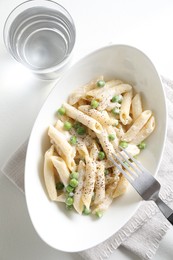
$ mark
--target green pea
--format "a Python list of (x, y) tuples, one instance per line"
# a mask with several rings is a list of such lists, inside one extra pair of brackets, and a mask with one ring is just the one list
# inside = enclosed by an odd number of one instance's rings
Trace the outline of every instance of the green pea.
[(128, 143), (124, 141), (120, 141), (119, 146), (125, 149), (126, 148), (128, 147)]
[(146, 143), (145, 142), (141, 142), (138, 146), (139, 149), (142, 150), (146, 148)]
[(105, 168), (104, 173), (105, 176), (109, 174), (109, 170), (107, 168), (106, 170)]
[(86, 128), (83, 126), (81, 126), (76, 129), (77, 134), (82, 135), (84, 135), (86, 132)]
[(65, 202), (66, 204), (66, 205), (70, 206), (73, 205), (74, 199), (72, 197), (68, 197)]
[(68, 193), (73, 192), (74, 189), (75, 188), (69, 185), (67, 187), (66, 185), (66, 190)]
[(72, 178), (69, 183), (69, 185), (73, 187), (74, 188), (78, 186), (78, 180), (77, 180), (73, 178)]
[(109, 134), (108, 137), (109, 141), (111, 141), (115, 140), (115, 135), (113, 134)]
[(105, 153), (102, 151), (101, 150), (98, 154), (98, 158), (101, 160), (105, 159)]
[(98, 81), (97, 82), (97, 87), (104, 87), (106, 83), (105, 82), (104, 80), (100, 80)]
[(85, 215), (89, 215), (91, 212), (91, 210), (86, 208), (85, 205), (82, 213)]
[(64, 184), (62, 182), (58, 182), (57, 184), (56, 182), (56, 189), (58, 190), (62, 190), (64, 188)]
[(65, 123), (64, 121), (64, 129), (68, 131), (72, 128), (72, 124), (70, 122), (66, 121)]
[(99, 103), (98, 101), (94, 100), (92, 100), (91, 103), (91, 107), (94, 109), (98, 107)]
[(79, 122), (75, 122), (73, 126), (75, 130), (76, 129), (77, 129), (83, 125)]
[(72, 145), (76, 145), (77, 141), (77, 137), (75, 136), (71, 136), (70, 141), (71, 146)]
[(71, 180), (72, 179), (76, 179), (77, 180), (79, 176), (79, 173), (77, 172), (72, 172), (70, 175)]
[(58, 109), (58, 114), (61, 115), (65, 115), (65, 111), (66, 112), (64, 107), (62, 107)]
[(111, 100), (111, 102), (115, 103), (116, 102), (121, 103), (123, 98), (122, 95), (117, 95), (113, 96), (113, 98)]
[(103, 216), (103, 213), (99, 211), (97, 211), (96, 214), (97, 217), (100, 218)]
[(114, 108), (113, 107), (112, 112), (114, 115), (119, 115), (120, 113), (120, 109), (118, 108)]

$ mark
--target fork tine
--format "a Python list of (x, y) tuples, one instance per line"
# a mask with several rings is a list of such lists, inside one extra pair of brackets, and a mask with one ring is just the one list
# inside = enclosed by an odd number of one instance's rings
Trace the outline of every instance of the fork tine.
[(111, 161), (112, 161), (113, 164), (116, 165), (116, 166), (121, 173), (122, 171), (122, 173), (131, 184), (133, 182), (133, 178), (124, 171), (120, 165), (117, 165), (119, 164), (110, 157), (107, 158)]
[[(117, 148), (116, 152), (123, 158), (123, 160), (127, 162), (134, 171), (134, 174), (139, 175), (140, 173), (138, 169), (131, 163), (129, 161), (120, 151), (119, 152)], [(130, 155), (126, 152), (125, 154), (129, 157)]]
[[(134, 162), (141, 171), (145, 171), (145, 169), (141, 163), (140, 164), (138, 160), (137, 160), (132, 156), (123, 148), (120, 146), (119, 146), (122, 151)], [(140, 175), (140, 172), (139, 173)]]
[(129, 173), (134, 180), (137, 176), (130, 170), (128, 166), (126, 166), (118, 156), (114, 154), (112, 154), (120, 163), (127, 171)]

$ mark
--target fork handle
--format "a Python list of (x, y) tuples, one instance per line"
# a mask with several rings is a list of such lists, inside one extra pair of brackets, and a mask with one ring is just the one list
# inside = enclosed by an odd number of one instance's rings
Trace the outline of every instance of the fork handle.
[(168, 219), (168, 220), (173, 226), (173, 212)]
[(173, 225), (173, 210), (158, 197), (155, 201), (156, 205), (158, 206), (160, 210), (170, 223)]

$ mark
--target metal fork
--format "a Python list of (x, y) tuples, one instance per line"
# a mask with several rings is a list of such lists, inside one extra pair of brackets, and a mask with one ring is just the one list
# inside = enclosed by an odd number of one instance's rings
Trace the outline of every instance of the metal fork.
[[(116, 154), (112, 154), (112, 155), (115, 159), (115, 160), (111, 157), (109, 157), (109, 159), (127, 179), (139, 194), (144, 200), (153, 200), (156, 204), (160, 210), (170, 223), (173, 225), (173, 210), (161, 200), (159, 196), (159, 192), (161, 187), (160, 183), (155, 179), (147, 169), (145, 169), (143, 165), (137, 160), (129, 154), (126, 150), (121, 147), (120, 148), (124, 153), (124, 154), (117, 149)], [(131, 159), (131, 162), (128, 160)]]

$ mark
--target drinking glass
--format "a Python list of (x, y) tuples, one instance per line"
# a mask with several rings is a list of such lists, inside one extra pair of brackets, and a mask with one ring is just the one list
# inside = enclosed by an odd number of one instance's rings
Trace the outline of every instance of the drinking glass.
[(35, 74), (44, 79), (50, 79), (57, 78), (68, 65), (75, 44), (76, 32), (74, 22), (68, 11), (62, 6), (55, 2), (48, 0), (30, 0), (18, 5), (9, 15), (5, 23), (4, 30), (4, 41), (7, 49), (14, 58), (25, 66)]

